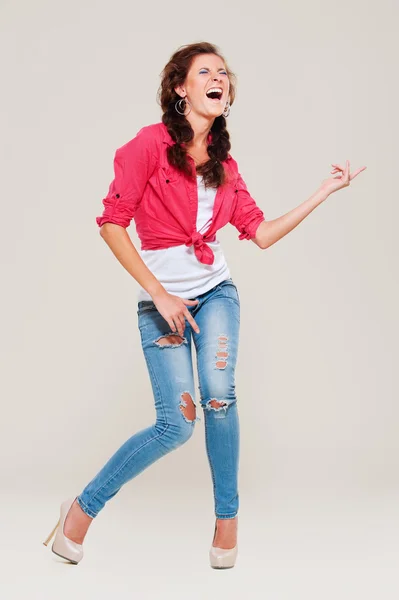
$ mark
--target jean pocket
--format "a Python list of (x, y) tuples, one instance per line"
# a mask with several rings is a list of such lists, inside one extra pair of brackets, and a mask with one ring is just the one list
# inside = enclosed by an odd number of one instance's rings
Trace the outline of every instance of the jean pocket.
[(229, 279), (224, 280), (218, 285), (218, 289), (223, 291), (223, 292), (225, 296), (230, 298), (240, 304), (240, 301), (237, 287), (233, 281), (232, 278), (227, 278)]
[(225, 286), (233, 286), (237, 291), (237, 287), (232, 278), (231, 277), (222, 281), (219, 285), (221, 288)]
[(153, 301), (145, 300), (138, 302), (137, 313), (138, 315), (151, 310), (157, 310)]

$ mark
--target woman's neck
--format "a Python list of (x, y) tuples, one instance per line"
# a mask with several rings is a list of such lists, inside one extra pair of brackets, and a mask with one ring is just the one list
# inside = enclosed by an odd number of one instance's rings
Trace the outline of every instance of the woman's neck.
[(210, 120), (205, 118), (198, 115), (192, 115), (189, 113), (186, 118), (189, 121), (194, 133), (193, 139), (186, 145), (188, 149), (189, 148), (199, 151), (206, 149), (207, 145), (208, 136), (214, 121), (214, 117)]

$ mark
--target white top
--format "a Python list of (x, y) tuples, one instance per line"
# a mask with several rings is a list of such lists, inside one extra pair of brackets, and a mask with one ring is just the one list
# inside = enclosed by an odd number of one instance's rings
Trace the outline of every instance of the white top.
[[(225, 279), (230, 278), (230, 273), (220, 243), (217, 239), (213, 242), (207, 242), (214, 254), (214, 261), (211, 266), (200, 262), (195, 255), (193, 245), (188, 247), (184, 244), (163, 249), (153, 250), (140, 250), (140, 254), (146, 265), (169, 293), (176, 295), (185, 299), (193, 299), (197, 296), (211, 289)], [(215, 188), (205, 188), (202, 176), (197, 175), (198, 202), (198, 209), (196, 225), (197, 231), (203, 233), (211, 226), (213, 209), (216, 192)], [(139, 285), (138, 300), (152, 300), (151, 296)]]

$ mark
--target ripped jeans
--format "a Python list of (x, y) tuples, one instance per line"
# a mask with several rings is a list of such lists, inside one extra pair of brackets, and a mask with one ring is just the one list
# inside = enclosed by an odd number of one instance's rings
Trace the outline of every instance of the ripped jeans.
[(89, 516), (95, 517), (109, 499), (113, 497), (125, 483), (133, 478), (157, 460), (180, 446), (192, 436), (196, 422), (202, 420), (196, 413), (192, 355), (192, 339), (196, 350), (200, 400), (204, 418), (206, 448), (213, 486), (215, 516), (220, 519), (230, 519), (237, 515), (239, 504), (238, 481), (239, 449), (239, 424), (235, 386), (235, 373), (239, 336), (240, 314), (240, 302), (237, 289), (230, 277), (210, 290), (198, 296), (199, 304), (187, 307), (200, 328), (198, 335), (187, 321), (183, 337), (172, 331), (151, 300), (138, 301), (138, 325), (155, 401), (156, 423), (134, 434), (122, 445), (84, 489), (76, 499), (80, 506)]

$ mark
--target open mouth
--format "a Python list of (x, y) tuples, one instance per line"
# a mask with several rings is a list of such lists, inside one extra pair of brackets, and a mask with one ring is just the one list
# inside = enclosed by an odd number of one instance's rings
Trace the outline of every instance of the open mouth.
[(220, 88), (214, 87), (216, 88), (211, 88), (211, 89), (207, 91), (206, 96), (211, 100), (215, 102), (217, 102), (221, 100), (223, 94), (223, 90)]

